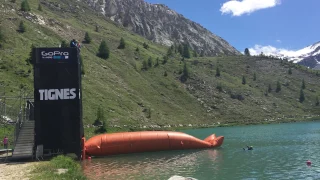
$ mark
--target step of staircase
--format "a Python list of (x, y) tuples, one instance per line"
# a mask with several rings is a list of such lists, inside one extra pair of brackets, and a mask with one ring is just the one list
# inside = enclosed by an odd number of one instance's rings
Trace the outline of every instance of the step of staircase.
[(12, 158), (20, 159), (25, 158), (32, 158), (33, 156), (34, 137), (34, 121), (24, 121), (20, 129), (19, 135), (17, 139), (16, 143), (12, 156)]

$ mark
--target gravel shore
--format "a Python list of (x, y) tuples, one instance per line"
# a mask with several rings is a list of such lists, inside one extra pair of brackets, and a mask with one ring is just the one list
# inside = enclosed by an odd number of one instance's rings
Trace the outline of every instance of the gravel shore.
[(3, 180), (26, 180), (30, 179), (30, 173), (35, 167), (41, 163), (42, 162), (9, 162), (7, 163), (1, 163), (0, 166), (0, 179)]

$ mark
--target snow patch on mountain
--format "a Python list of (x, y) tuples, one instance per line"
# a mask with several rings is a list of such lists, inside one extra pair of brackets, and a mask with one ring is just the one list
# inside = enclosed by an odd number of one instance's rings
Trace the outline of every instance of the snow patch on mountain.
[(317, 62), (317, 64), (320, 64), (320, 40), (319, 42), (296, 51), (284, 49), (279, 49), (272, 46), (266, 46), (256, 45), (252, 48), (249, 49), (252, 56), (253, 55), (258, 55), (262, 53), (265, 55), (269, 56), (273, 56), (281, 58), (285, 58), (289, 60), (289, 61), (293, 61), (294, 63), (298, 63), (302, 61), (310, 58)]

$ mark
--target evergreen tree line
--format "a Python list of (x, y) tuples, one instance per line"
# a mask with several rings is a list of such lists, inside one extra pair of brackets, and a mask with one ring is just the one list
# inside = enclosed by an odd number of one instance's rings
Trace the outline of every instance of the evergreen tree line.
[[(175, 54), (179, 53), (183, 58), (187, 58), (187, 59), (191, 58), (191, 54), (193, 57), (197, 57), (199, 56), (197, 52), (195, 50), (191, 50), (191, 49), (188, 44), (184, 43), (185, 44), (181, 44), (177, 45), (175, 44), (170, 47), (167, 52), (167, 56), (169, 56), (169, 57), (174, 55)], [(203, 51), (200, 55), (200, 57), (203, 57), (204, 55)]]

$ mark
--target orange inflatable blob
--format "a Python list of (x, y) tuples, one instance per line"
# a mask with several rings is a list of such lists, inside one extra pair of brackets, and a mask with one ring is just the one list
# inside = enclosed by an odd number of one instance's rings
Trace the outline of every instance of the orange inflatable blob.
[(91, 138), (85, 142), (85, 151), (87, 155), (92, 156), (102, 156), (122, 154), (145, 152), (155, 151), (176, 150), (190, 149), (211, 148), (218, 147), (222, 145), (224, 138), (223, 136), (216, 137), (215, 134), (210, 135), (210, 136), (203, 140), (199, 139), (187, 134), (179, 132), (159, 131), (144, 131), (140, 132), (128, 132), (98, 135)]

